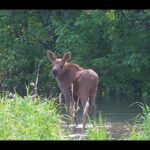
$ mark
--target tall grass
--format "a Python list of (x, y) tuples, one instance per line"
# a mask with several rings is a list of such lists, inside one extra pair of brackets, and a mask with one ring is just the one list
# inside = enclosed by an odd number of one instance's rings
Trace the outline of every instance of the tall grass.
[(62, 127), (60, 111), (59, 113), (58, 110), (56, 102), (54, 99), (47, 100), (45, 99), (42, 103), (40, 98), (38, 97), (33, 99), (30, 95), (27, 96), (23, 98), (17, 95), (16, 96), (15, 98), (11, 99), (7, 96), (1, 96), (0, 99), (0, 140), (64, 140), (64, 131)]
[(93, 127), (88, 129), (88, 134), (86, 138), (88, 140), (106, 140), (110, 138), (111, 137), (107, 137), (107, 131), (103, 118), (102, 120), (102, 116), (103, 115), (99, 114), (98, 122), (92, 121), (94, 122), (90, 121), (92, 125), (92, 126)]
[(143, 110), (142, 116), (141, 114), (138, 115), (136, 121), (135, 119), (135, 123), (134, 126), (131, 126), (131, 133), (124, 139), (129, 140), (150, 140), (150, 107), (146, 105), (145, 106), (143, 105), (141, 106)]

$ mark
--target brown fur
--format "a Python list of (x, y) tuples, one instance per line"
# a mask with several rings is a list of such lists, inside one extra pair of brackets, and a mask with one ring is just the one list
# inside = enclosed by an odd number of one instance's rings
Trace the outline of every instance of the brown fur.
[[(95, 102), (97, 90), (97, 86), (99, 78), (96, 72), (91, 69), (85, 69), (76, 64), (68, 63), (69, 60), (71, 56), (71, 53), (69, 52), (64, 54), (62, 58), (63, 59), (57, 59), (54, 53), (50, 51), (48, 51), (47, 54), (48, 54), (48, 58), (52, 61), (53, 65), (53, 73), (63, 94), (64, 95), (67, 108), (67, 111), (70, 116), (73, 116), (74, 112), (74, 108), (76, 113), (77, 111), (77, 105), (78, 99), (80, 99), (83, 107), (83, 127), (85, 127), (87, 115), (88, 115), (89, 101), (87, 100), (90, 100), (91, 106), (93, 113), (94, 119), (96, 115), (96, 107)], [(75, 119), (76, 123), (78, 122)]]

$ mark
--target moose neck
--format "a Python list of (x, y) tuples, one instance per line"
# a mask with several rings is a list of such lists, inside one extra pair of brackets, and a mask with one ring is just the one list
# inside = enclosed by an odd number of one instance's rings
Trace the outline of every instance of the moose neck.
[(74, 81), (76, 77), (76, 73), (83, 70), (83, 68), (76, 64), (74, 64), (66, 62), (64, 66), (63, 72), (62, 72), (61, 76), (58, 77), (59, 82), (62, 81), (68, 80), (66, 81), (70, 82), (73, 82)]

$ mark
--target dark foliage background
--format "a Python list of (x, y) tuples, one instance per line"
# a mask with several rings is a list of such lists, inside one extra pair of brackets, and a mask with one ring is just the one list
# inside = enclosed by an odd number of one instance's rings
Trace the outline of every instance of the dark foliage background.
[(51, 62), (47, 59), (46, 50), (51, 50), (55, 52), (57, 56), (61, 57), (64, 52), (68, 51), (72, 51), (72, 62), (77, 63), (86, 68), (93, 68), (99, 75), (101, 80), (99, 85), (100, 95), (107, 95), (111, 93), (131, 95), (138, 95), (146, 99), (150, 98), (150, 68), (149, 70), (150, 62), (150, 10), (0, 10), (0, 85), (0, 90), (16, 91), (22, 95), (26, 95), (26, 85), (30, 85), (34, 89), (38, 75), (37, 89), (39, 94), (44, 95), (57, 95), (59, 91), (55, 80), (51, 76)]

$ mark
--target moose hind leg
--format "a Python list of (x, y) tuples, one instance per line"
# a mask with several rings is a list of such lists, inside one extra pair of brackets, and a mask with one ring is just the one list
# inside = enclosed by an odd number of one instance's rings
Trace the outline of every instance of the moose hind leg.
[(79, 98), (78, 97), (74, 97), (74, 120), (77, 127), (78, 124), (78, 108)]
[(96, 119), (96, 105), (97, 104), (93, 103), (92, 102), (91, 107), (93, 118), (95, 121)]
[(83, 108), (83, 113), (82, 117), (83, 123), (83, 129), (85, 129), (85, 127), (88, 115), (89, 102), (89, 98), (87, 98), (89, 97), (85, 98), (81, 100)]
[(93, 115), (93, 119), (96, 120), (96, 101), (95, 103), (96, 99), (96, 92), (95, 91), (93, 92), (92, 93), (90, 97), (91, 103), (91, 107), (90, 105), (92, 114)]

